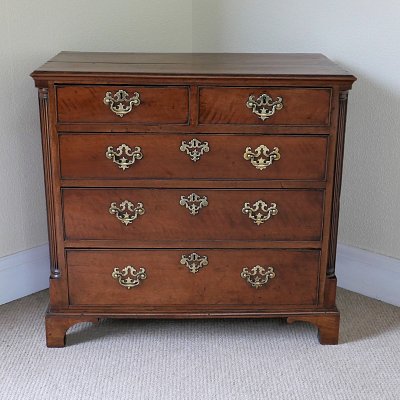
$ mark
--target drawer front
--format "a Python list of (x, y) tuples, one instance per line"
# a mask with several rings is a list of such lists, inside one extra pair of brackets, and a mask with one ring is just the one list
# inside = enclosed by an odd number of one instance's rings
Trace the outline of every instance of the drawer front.
[(324, 190), (270, 190), (170, 189), (63, 189), (65, 238), (70, 239), (164, 241), (172, 240), (191, 241), (226, 240), (250, 241), (255, 240), (286, 241), (298, 240), (307, 241), (320, 241), (322, 234), (322, 223), (324, 194)]
[(256, 125), (285, 125), (328, 126), (330, 122), (331, 89), (327, 88), (316, 89), (304, 88), (277, 88), (259, 87), (237, 88), (228, 87), (218, 88), (205, 87), (200, 89), (199, 124), (233, 124)]
[(74, 305), (174, 305), (265, 305), (266, 307), (284, 305), (312, 305), (317, 303), (320, 255), (319, 251), (279, 250), (234, 250), (184, 249), (186, 250), (90, 251), (67, 251), (67, 257), (70, 303)]
[(198, 135), (194, 136), (170, 134), (164, 135), (123, 135), (93, 134), (71, 135), (60, 135), (61, 176), (65, 179), (199, 179), (258, 179), (317, 180), (325, 180), (327, 144), (327, 137), (296, 137), (241, 135)]
[(144, 87), (122, 86), (59, 86), (57, 90), (57, 109), (58, 121), (62, 123), (100, 123), (125, 124), (129, 123), (138, 124), (188, 124), (189, 114), (189, 99), (187, 87)]

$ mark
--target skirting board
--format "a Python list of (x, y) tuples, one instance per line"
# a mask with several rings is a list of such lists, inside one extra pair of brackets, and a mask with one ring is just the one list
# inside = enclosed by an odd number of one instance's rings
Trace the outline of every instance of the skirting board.
[(49, 253), (48, 244), (43, 245), (0, 258), (0, 305), (42, 290), (48, 288), (49, 284)]
[(350, 246), (339, 244), (337, 249), (336, 270), (336, 274), (338, 281), (338, 286), (348, 290), (398, 306), (400, 306), (400, 260)]
[[(395, 305), (400, 306), (400, 260), (341, 244), (339, 244), (337, 254), (336, 273), (340, 287)], [(48, 244), (0, 258), (0, 305), (28, 295), (41, 290), (48, 288), (49, 268), (49, 259)]]

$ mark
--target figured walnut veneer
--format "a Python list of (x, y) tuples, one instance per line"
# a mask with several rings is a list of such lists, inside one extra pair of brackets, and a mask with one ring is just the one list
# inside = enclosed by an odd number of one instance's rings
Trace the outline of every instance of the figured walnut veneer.
[(80, 322), (95, 322), (102, 318), (287, 318), (287, 322), (302, 321), (317, 325), (321, 344), (338, 344), (339, 313), (335, 305), (336, 290), (335, 261), (347, 98), (355, 77), (320, 54), (177, 54), (89, 53), (62, 52), (32, 73), (39, 93), (50, 249), (50, 304), (46, 319), (47, 346), (63, 347), (68, 327)]

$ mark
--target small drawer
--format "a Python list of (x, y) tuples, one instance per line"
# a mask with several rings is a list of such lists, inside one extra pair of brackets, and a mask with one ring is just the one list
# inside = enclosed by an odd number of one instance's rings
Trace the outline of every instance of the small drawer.
[(304, 250), (262, 250), (183, 249), (179, 250), (139, 250), (135, 251), (111, 250), (84, 251), (72, 250), (67, 252), (67, 259), (70, 305), (106, 305), (110, 306), (147, 305), (197, 305), (234, 305), (240, 307), (262, 305), (266, 308), (284, 306), (309, 306), (317, 304), (320, 261), (320, 252)]
[(66, 134), (60, 136), (60, 150), (61, 176), (65, 179), (208, 179), (301, 180), (325, 180), (328, 138), (319, 136), (272, 136), (258, 135), (183, 135), (169, 134), (153, 136), (146, 135)]
[(217, 88), (211, 87), (202, 87), (199, 93), (199, 124), (231, 124), (248, 125), (315, 126), (328, 126), (330, 121), (331, 88), (299, 88), (257, 87), (238, 88), (228, 87)]
[(124, 86), (57, 86), (57, 109), (58, 123), (96, 123), (129, 124), (188, 124), (189, 118), (189, 102), (188, 87), (160, 87)]
[(181, 241), (188, 242), (222, 240), (253, 241), (321, 241), (322, 232), (324, 190), (262, 190), (248, 189), (244, 190), (218, 189), (63, 189), (64, 221), (66, 239), (74, 240), (157, 241)]

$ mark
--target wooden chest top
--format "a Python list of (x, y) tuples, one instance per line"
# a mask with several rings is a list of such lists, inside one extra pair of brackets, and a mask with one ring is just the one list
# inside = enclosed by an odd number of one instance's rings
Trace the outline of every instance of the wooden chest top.
[(66, 76), (71, 75), (112, 74), (116, 75), (136, 74), (183, 75), (187, 76), (196, 75), (204, 75), (215, 76), (228, 75), (265, 76), (279, 78), (297, 77), (301, 76), (311, 78), (334, 79), (340, 81), (354, 81), (355, 77), (322, 54), (300, 53), (296, 54), (290, 53), (272, 53), (266, 54), (242, 53), (131, 53), (61, 52), (39, 68), (31, 75), (35, 78), (56, 76), (61, 74)]

